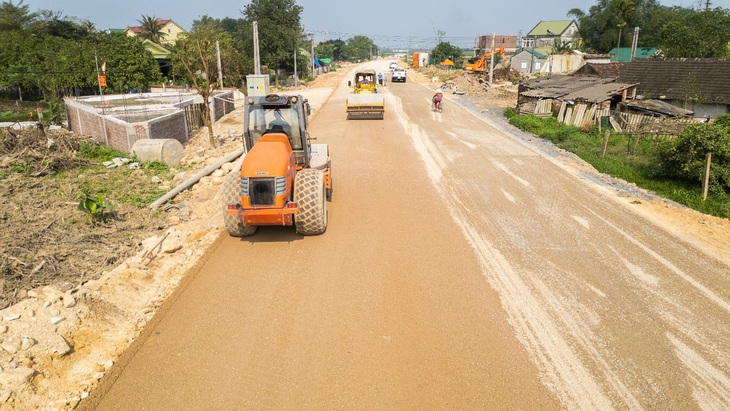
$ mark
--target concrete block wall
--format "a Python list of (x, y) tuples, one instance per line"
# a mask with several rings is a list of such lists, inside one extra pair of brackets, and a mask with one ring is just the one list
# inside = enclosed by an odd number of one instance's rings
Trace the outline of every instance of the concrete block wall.
[(226, 91), (213, 95), (211, 99), (211, 117), (212, 123), (214, 123), (227, 114), (235, 110), (234, 95), (233, 91)]
[(177, 111), (161, 117), (159, 117), (147, 122), (149, 133), (148, 131), (149, 138), (162, 139), (174, 139), (185, 145), (188, 141), (188, 129), (186, 124), (184, 111)]
[(188, 140), (188, 131), (184, 111), (179, 110), (142, 122), (129, 123), (110, 114), (101, 114), (96, 108), (72, 99), (65, 99), (68, 121), (70, 130), (78, 134), (91, 136), (97, 141), (119, 150), (127, 152), (131, 152), (132, 147), (137, 140), (150, 138), (161, 139), (172, 138), (185, 145)]

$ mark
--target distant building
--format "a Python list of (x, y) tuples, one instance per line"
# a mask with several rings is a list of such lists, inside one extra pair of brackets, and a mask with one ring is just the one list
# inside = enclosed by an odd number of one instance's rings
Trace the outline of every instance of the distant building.
[(484, 35), (477, 38), (476, 48), (478, 49), (476, 55), (480, 55), (492, 49), (492, 42), (494, 36), (494, 46), (495, 50), (499, 50), (500, 46), (504, 48), (506, 54), (514, 54), (517, 50), (517, 35)]
[(527, 34), (522, 40), (522, 48), (552, 48), (556, 43), (574, 46), (578, 38), (578, 23), (574, 20), (557, 20), (553, 21), (541, 21), (531, 30)]
[[(611, 61), (616, 62), (627, 62), (631, 61), (631, 47), (620, 47), (617, 53), (617, 48), (613, 48), (609, 53), (611, 57)], [(653, 47), (637, 47), (634, 57), (636, 59), (643, 59), (657, 57), (662, 57), (663, 53), (660, 49)]]
[[(161, 40), (163, 46), (173, 46), (181, 34), (186, 32), (185, 30), (171, 19), (158, 19), (158, 25), (160, 28), (160, 32), (164, 34)], [(135, 37), (141, 35), (143, 31), (142, 26), (128, 26), (123, 32), (128, 36)]]
[(535, 73), (540, 73), (547, 59), (547, 55), (541, 53), (530, 49), (524, 49), (510, 58), (510, 66), (521, 73), (527, 75)]

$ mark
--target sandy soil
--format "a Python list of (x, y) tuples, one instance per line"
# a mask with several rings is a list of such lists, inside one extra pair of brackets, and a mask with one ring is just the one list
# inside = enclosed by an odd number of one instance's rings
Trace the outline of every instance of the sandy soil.
[[(0, 350), (0, 404), (6, 409), (73, 409), (86, 397), (153, 316), (156, 310), (184, 279), (185, 275), (217, 240), (222, 228), (217, 194), (224, 177), (231, 168), (229, 163), (177, 197), (174, 206), (164, 210), (163, 222), (152, 223), (129, 248), (129, 255), (114, 262), (96, 279), (75, 287), (59, 284), (34, 290), (24, 300), (1, 311), (0, 336), (4, 350)], [(726, 251), (730, 248), (730, 221), (700, 214), (646, 193), (638, 195), (625, 184), (594, 173), (609, 193), (618, 194), (626, 204), (648, 218), (658, 222), (669, 231), (696, 244), (723, 261), (730, 261)], [(208, 148), (207, 135), (203, 131), (187, 145), (183, 161), (191, 170), (175, 175), (172, 186), (184, 180), (207, 164), (240, 147), (242, 114), (238, 109), (215, 125), (215, 134), (220, 142), (217, 148)], [(467, 94), (446, 94), (455, 104), (465, 98), (474, 104), (474, 111), (501, 127), (510, 127), (498, 119), (500, 109), (515, 106), (517, 87), (505, 82), (487, 88), (477, 80), (459, 78), (453, 81), (457, 91)], [(285, 92), (303, 92), (316, 111), (341, 81), (346, 68), (320, 77), (307, 87)], [(511, 130), (526, 143), (578, 176), (592, 171), (578, 160), (527, 135)], [(409, 70), (409, 78), (434, 89), (445, 85), (441, 80)]]

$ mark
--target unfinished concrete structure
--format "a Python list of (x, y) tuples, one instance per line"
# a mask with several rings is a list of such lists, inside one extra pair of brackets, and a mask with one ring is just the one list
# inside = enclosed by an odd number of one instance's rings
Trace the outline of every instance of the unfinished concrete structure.
[[(194, 93), (167, 92), (163, 93), (149, 93), (84, 97), (78, 98), (66, 98), (65, 103), (69, 129), (78, 134), (91, 136), (96, 140), (116, 149), (129, 152), (136, 141), (143, 139), (174, 139), (185, 145), (193, 131), (202, 126), (202, 97)], [(233, 92), (227, 91), (211, 95), (210, 103), (211, 121), (214, 122), (234, 110)]]

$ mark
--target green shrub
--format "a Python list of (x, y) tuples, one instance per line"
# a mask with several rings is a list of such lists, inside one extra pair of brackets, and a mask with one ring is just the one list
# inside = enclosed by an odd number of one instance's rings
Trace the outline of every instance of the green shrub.
[[(720, 116), (714, 123), (691, 126), (676, 139), (658, 140), (654, 138), (641, 138), (632, 153), (634, 135), (611, 134), (605, 155), (600, 156), (603, 139), (593, 127), (585, 132), (576, 127), (568, 126), (558, 122), (555, 118), (541, 118), (531, 115), (520, 115), (514, 108), (504, 110), (505, 117), (515, 126), (552, 142), (558, 147), (575, 154), (603, 173), (625, 180), (703, 213), (725, 218), (730, 217), (730, 192), (728, 186), (730, 176), (730, 115)], [(702, 196), (700, 182), (703, 176), (705, 153), (712, 149), (710, 196), (705, 201)]]
[[(8, 122), (25, 121), (29, 121), (30, 116), (26, 113), (22, 113), (13, 111), (4, 111), (0, 113), (0, 122)], [(33, 118), (37, 119), (34, 112)]]
[(78, 195), (79, 201), (78, 208), (79, 210), (88, 214), (90, 222), (100, 221), (105, 222), (108, 216), (108, 213), (113, 213), (115, 206), (100, 194), (93, 196), (91, 196), (85, 192)]
[(516, 109), (511, 107), (510, 108), (506, 108), (503, 113), (503, 114), (508, 120), (518, 115), (518, 113)]
[(725, 114), (712, 123), (692, 125), (686, 128), (674, 141), (666, 142), (660, 145), (660, 157), (662, 169), (666, 175), (701, 184), (704, 178), (706, 155), (711, 152), (710, 187), (717, 191), (725, 192), (730, 191), (730, 115)]
[(109, 161), (117, 157), (124, 157), (129, 155), (126, 153), (95, 141), (87, 141), (81, 142), (77, 156), (100, 162)]

